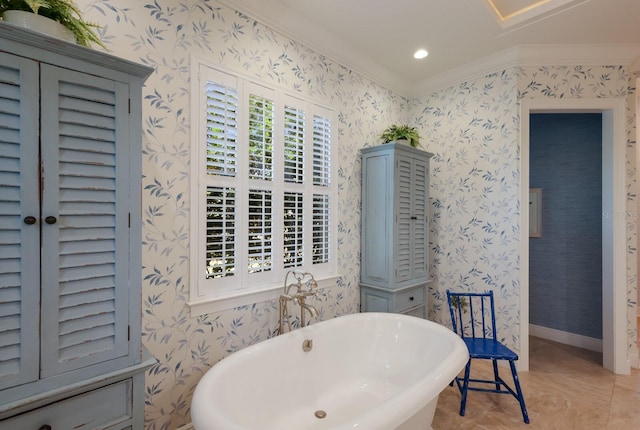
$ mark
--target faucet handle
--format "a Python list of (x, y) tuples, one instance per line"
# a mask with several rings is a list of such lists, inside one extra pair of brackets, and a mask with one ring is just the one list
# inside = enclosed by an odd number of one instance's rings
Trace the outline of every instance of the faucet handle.
[(296, 299), (295, 297), (290, 295), (291, 294), (284, 294), (280, 295), (280, 301), (282, 302), (291, 301), (295, 301)]
[(312, 297), (316, 297), (317, 295), (317, 291), (310, 290), (306, 290), (298, 293), (296, 296), (302, 298)]
[[(318, 285), (316, 280), (314, 279), (316, 278), (311, 277), (310, 281), (308, 283), (309, 287), (309, 291), (315, 291), (316, 288), (317, 290)], [(315, 292), (314, 293), (315, 295)]]

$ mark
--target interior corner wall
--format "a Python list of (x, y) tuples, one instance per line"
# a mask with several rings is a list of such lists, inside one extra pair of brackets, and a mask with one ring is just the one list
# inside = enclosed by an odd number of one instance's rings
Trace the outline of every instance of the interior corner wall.
[[(444, 302), (444, 293), (447, 288), (482, 291), (490, 288), (498, 292), (498, 329), (508, 345), (519, 351), (520, 344), (521, 268), (518, 258), (523, 245), (520, 235), (521, 159), (519, 143), (520, 123), (520, 104), (524, 100), (611, 98), (628, 98), (635, 95), (635, 86), (631, 85), (627, 67), (619, 65), (604, 66), (557, 65), (553, 66), (518, 66), (459, 82), (416, 98), (412, 102), (412, 113), (423, 136), (426, 149), (434, 154), (431, 165), (430, 210), (430, 272), (434, 281), (429, 284), (429, 318), (448, 325)], [(629, 296), (636, 296), (635, 274), (627, 273)], [(635, 168), (627, 154), (627, 187), (631, 186)], [(627, 225), (627, 235), (635, 244), (636, 226)], [(635, 119), (635, 112), (629, 111), (627, 118), (628, 132)], [(636, 205), (635, 192), (628, 190), (628, 205)], [(627, 152), (635, 150), (635, 138), (628, 137)], [(628, 248), (628, 255), (635, 259), (635, 245)], [(635, 345), (634, 331), (629, 330), (629, 343)]]
[(517, 350), (519, 346), (519, 289), (520, 265), (519, 258), (520, 236), (519, 127), (518, 118), (517, 69), (514, 67), (457, 83), (416, 99), (413, 103), (413, 115), (417, 120), (426, 150), (435, 154), (431, 161), (430, 206), (430, 275), (433, 281), (428, 286), (429, 319), (451, 326), (445, 303), (447, 289), (458, 291), (494, 291), (496, 295), (496, 319), (498, 332), (508, 345)]
[(264, 24), (215, 0), (160, 0), (95, 2), (90, 0), (77, 0), (78, 6), (87, 20), (102, 23), (101, 35), (112, 54), (153, 67), (154, 71), (145, 83), (143, 91), (143, 177), (141, 181), (143, 222), (142, 266), (142, 342), (159, 362), (146, 373), (145, 430), (175, 429), (189, 423), (191, 397), (198, 381), (207, 369), (233, 352), (273, 336), (278, 324), (278, 305), (276, 300), (238, 307), (224, 312), (192, 317), (187, 302), (189, 295), (189, 223), (190, 199), (189, 184), (191, 156), (190, 127), (192, 121), (190, 107), (191, 56), (197, 56), (227, 69), (318, 100), (334, 108), (336, 139), (334, 147), (338, 172), (338, 234), (338, 268), (341, 278), (334, 286), (323, 289), (313, 303), (324, 320), (359, 311), (360, 177), (360, 148), (378, 144), (380, 134), (386, 125), (406, 121), (408, 109), (406, 99)]
[(530, 118), (530, 188), (542, 188), (542, 236), (529, 239), (529, 276), (530, 324), (602, 340), (602, 115), (598, 113), (562, 114), (532, 114)]

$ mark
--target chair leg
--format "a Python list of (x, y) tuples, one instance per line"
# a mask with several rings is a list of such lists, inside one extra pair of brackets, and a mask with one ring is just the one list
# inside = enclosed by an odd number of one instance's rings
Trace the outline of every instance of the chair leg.
[(523, 417), (525, 423), (529, 424), (529, 419), (524, 400), (516, 369), (515, 364), (513, 360), (509, 360), (509, 362), (515, 386)]
[(494, 376), (494, 380), (496, 381), (495, 388), (496, 386), (496, 390), (500, 391), (501, 389), (501, 384), (497, 381), (499, 381), (499, 377), (498, 366), (497, 360), (493, 359), (492, 361)]
[(471, 360), (469, 360), (465, 368), (464, 379), (463, 384), (461, 390), (461, 397), (460, 416), (464, 416), (465, 414), (466, 405), (469, 383), (471, 363)]

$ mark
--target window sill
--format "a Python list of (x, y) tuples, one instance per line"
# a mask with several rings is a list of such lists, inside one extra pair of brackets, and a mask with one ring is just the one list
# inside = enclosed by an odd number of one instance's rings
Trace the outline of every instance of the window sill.
[[(229, 310), (234, 308), (277, 299), (283, 292), (283, 283), (279, 283), (259, 289), (245, 290), (237, 290), (218, 295), (190, 301), (186, 303), (190, 308), (191, 316), (193, 317)], [(333, 275), (329, 276), (316, 278), (318, 284), (317, 291), (328, 287), (335, 286), (337, 281), (341, 275)]]

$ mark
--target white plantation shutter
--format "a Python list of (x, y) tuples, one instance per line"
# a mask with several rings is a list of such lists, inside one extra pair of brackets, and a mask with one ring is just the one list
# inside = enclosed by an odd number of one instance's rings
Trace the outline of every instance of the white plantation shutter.
[[(231, 295), (234, 290), (257, 289), (281, 284), (287, 271), (292, 268), (302, 268), (310, 271), (322, 266), (314, 275), (321, 276), (335, 270), (333, 220), (334, 202), (332, 185), (331, 148), (332, 130), (329, 110), (295, 96), (289, 95), (252, 80), (242, 78), (201, 64), (199, 70), (200, 109), (204, 114), (199, 116), (196, 128), (199, 141), (195, 144), (193, 164), (199, 173), (193, 176), (195, 193), (201, 197), (196, 203), (198, 217), (193, 224), (199, 226), (193, 231), (194, 251), (191, 270), (197, 285), (191, 296), (197, 300), (209, 297)], [(208, 157), (203, 161), (203, 147)]]
[(330, 196), (322, 194), (313, 194), (313, 238), (312, 240), (313, 252), (312, 264), (328, 263), (330, 259), (330, 235), (331, 215)]
[(235, 219), (235, 188), (207, 187), (206, 194), (207, 198), (206, 205), (206, 242), (205, 265), (207, 278), (221, 278), (235, 275), (235, 236), (236, 232)]
[(330, 185), (331, 173), (331, 121), (325, 117), (315, 115), (313, 121), (313, 185), (328, 187)]
[(305, 183), (309, 183), (305, 176), (308, 170), (305, 166), (307, 132), (306, 115), (303, 100), (284, 95), (283, 100), (284, 105), (283, 112), (283, 151), (282, 155), (283, 177), (283, 211), (282, 216), (283, 230), (283, 269), (289, 269), (303, 266), (306, 260), (305, 255), (305, 230), (306, 210), (304, 197)]
[(41, 106), (49, 114), (42, 118), (41, 150), (43, 154), (43, 175), (48, 186), (42, 191), (42, 218), (55, 217), (55, 222), (42, 224), (42, 253), (48, 257), (42, 261), (42, 307), (47, 310), (42, 319), (42, 376), (46, 377), (126, 355), (128, 351), (128, 287), (128, 272), (120, 268), (127, 268), (129, 255), (128, 224), (128, 207), (115, 201), (128, 200), (128, 122), (115, 119), (128, 117), (128, 85), (42, 64), (41, 77)]
[(304, 262), (304, 228), (303, 217), (304, 209), (304, 198), (302, 193), (294, 192), (284, 192), (284, 267), (289, 268), (301, 266)]
[(305, 168), (304, 170), (305, 156), (305, 114), (303, 110), (290, 106), (286, 105), (284, 109), (284, 181), (287, 182), (300, 184), (304, 182)]
[(272, 206), (272, 195), (271, 191), (259, 190), (249, 190), (248, 217), (248, 273), (255, 273), (268, 271), (272, 270), (273, 264), (273, 250), (272, 237), (273, 233)]
[(313, 117), (313, 150), (312, 165), (313, 189), (311, 242), (312, 252), (312, 271), (322, 265), (328, 265), (334, 260), (332, 240), (334, 240), (332, 234), (335, 210), (332, 206), (331, 167), (332, 151), (332, 125), (329, 112), (317, 107)]
[[(39, 213), (38, 142), (39, 107), (38, 92), (38, 67), (37, 63), (0, 52), (1, 63), (0, 70), (0, 254), (2, 258), (0, 262), (0, 389), (38, 379), (39, 363), (38, 324), (40, 284)], [(26, 216), (32, 216), (38, 221), (30, 226), (23, 221)], [(34, 172), (24, 175), (20, 172)]]
[(199, 123), (200, 132), (204, 138), (204, 144), (198, 146), (198, 163), (206, 156), (202, 171), (204, 175), (200, 194), (204, 200), (204, 212), (202, 216), (204, 241), (195, 241), (200, 244), (204, 252), (198, 259), (198, 279), (201, 275), (206, 279), (227, 283), (236, 278), (238, 273), (237, 267), (238, 257), (237, 217), (239, 200), (237, 192), (239, 184), (240, 140), (241, 127), (239, 123), (243, 102), (239, 99), (239, 83), (237, 78), (225, 73), (211, 73), (207, 67), (201, 66), (200, 71), (205, 96), (203, 101), (206, 114)]
[(236, 174), (238, 150), (237, 146), (238, 132), (237, 128), (238, 106), (238, 96), (236, 88), (227, 86), (222, 83), (207, 81), (206, 86), (206, 116), (207, 172), (213, 174), (228, 175), (232, 176)]
[(273, 176), (273, 150), (274, 102), (268, 98), (254, 94), (249, 95), (249, 116), (248, 120), (249, 144), (248, 152), (249, 168), (248, 174), (250, 179), (263, 180), (271, 180)]

